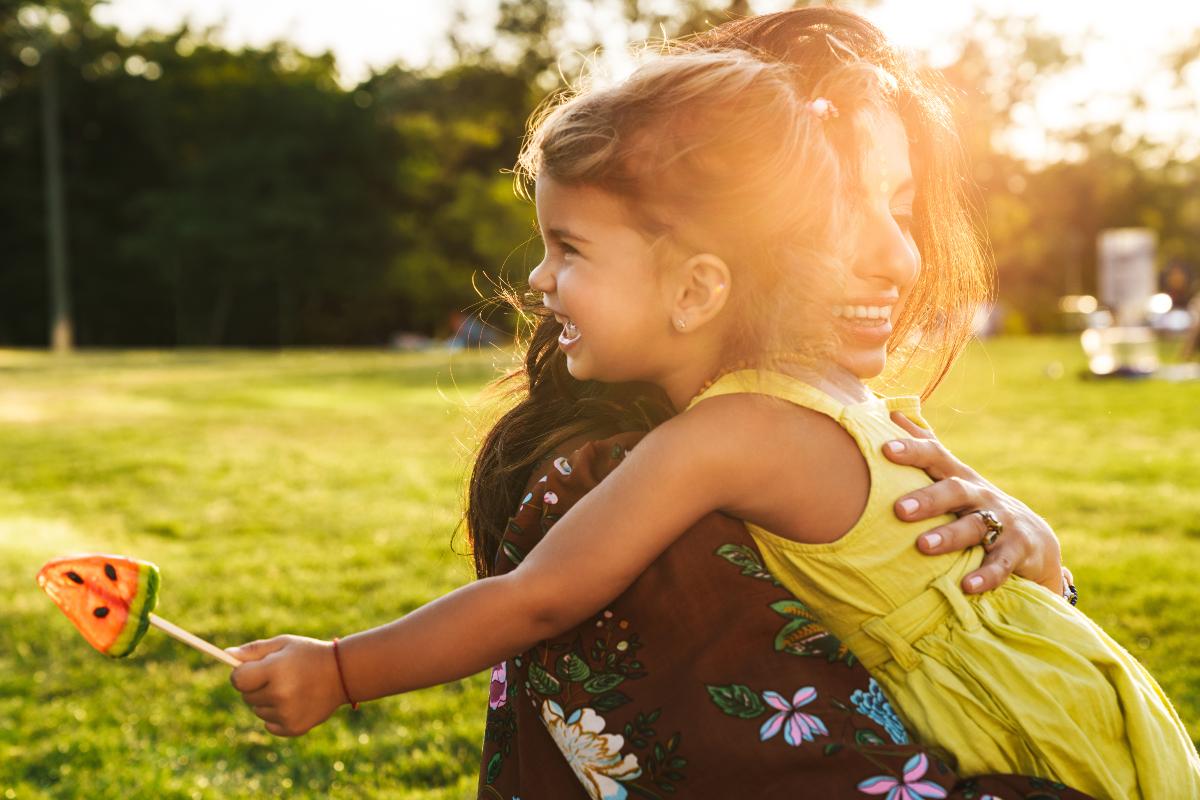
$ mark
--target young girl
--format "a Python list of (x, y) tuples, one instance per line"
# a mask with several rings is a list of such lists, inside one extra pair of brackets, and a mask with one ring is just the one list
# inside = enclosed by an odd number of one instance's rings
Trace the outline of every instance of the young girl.
[[(563, 328), (558, 341), (574, 379), (650, 383), (686, 410), (645, 436), (617, 469), (565, 514), (516, 570), (465, 587), (389, 625), (349, 637), (338, 646), (288, 636), (248, 648), (233, 681), (273, 733), (298, 734), (319, 723), (348, 698), (371, 699), (464, 677), (579, 622), (619, 594), (682, 531), (714, 509), (745, 520), (776, 575), (864, 660), (921, 738), (955, 753), (964, 772), (1022, 772), (1057, 778), (1103, 797), (1195, 796), (1200, 789), (1200, 762), (1170, 704), (1138, 663), (1050, 590), (1016, 578), (989, 595), (963, 597), (957, 582), (981, 562), (980, 550), (925, 559), (913, 554), (908, 526), (890, 519), (889, 498), (929, 482), (923, 473), (882, 460), (882, 442), (902, 434), (887, 412), (912, 405), (874, 397), (860, 382), (883, 371), (894, 325), (948, 325), (958, 318), (952, 292), (963, 275), (941, 275), (923, 284), (911, 224), (914, 193), (907, 138), (893, 105), (888, 76), (849, 57), (806, 97), (797, 96), (790, 69), (731, 52), (662, 57), (613, 90), (588, 93), (553, 109), (532, 135), (521, 163), (536, 180), (536, 200), (547, 256), (529, 278)], [(851, 246), (867, 230), (871, 248)], [(1057, 590), (1056, 571), (1044, 580)]]

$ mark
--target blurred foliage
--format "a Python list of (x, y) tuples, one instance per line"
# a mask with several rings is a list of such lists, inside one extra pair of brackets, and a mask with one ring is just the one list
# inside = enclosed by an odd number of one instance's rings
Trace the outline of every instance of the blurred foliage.
[[(0, 345), (42, 345), (47, 338), (47, 289), (40, 81), (48, 58), (58, 62), (71, 277), (78, 342), (90, 346), (378, 344), (395, 331), (447, 334), (450, 314), (491, 295), (497, 281), (519, 283), (537, 255), (530, 207), (512, 193), (511, 168), (531, 110), (577, 68), (594, 43), (570, 38), (566, 0), (501, 0), (494, 40), (481, 44), (469, 39), (464, 11), (447, 36), (455, 62), (439, 70), (393, 66), (352, 87), (340, 86), (333, 55), (304, 55), (282, 41), (263, 49), (230, 50), (216, 43), (213, 32), (187, 29), (131, 38), (92, 20), (94, 0), (0, 1), (0, 300)], [(1052, 327), (1057, 295), (1092, 289), (1095, 233), (1108, 226), (1147, 225), (1159, 232), (1162, 257), (1200, 262), (1200, 196), (1196, 160), (1125, 134), (1118, 123), (1072, 133), (1071, 159), (1039, 168), (1023, 163), (996, 144), (1048, 79), (1074, 65), (1076, 57), (1025, 19), (978, 20), (944, 74), (955, 91), (980, 214), (996, 254), (1002, 303), (1021, 314), (1020, 328)], [(684, 35), (749, 10), (747, 2), (618, 0), (631, 36)], [(1164, 67), (1179, 75), (1200, 56), (1200, 41), (1164, 57)]]
[(348, 90), (339, 87), (333, 56), (306, 56), (283, 44), (234, 52), (213, 43), (209, 34), (185, 28), (165, 36), (146, 35), (132, 41), (90, 19), (91, 2), (55, 8), (69, 19), (69, 31), (52, 35), (47, 24), (31, 25), (45, 6), (4, 2), (0, 9), (0, 167), (0, 344), (38, 344), (45, 339), (45, 275), (39, 62), (52, 55), (61, 61), (62, 128), (77, 339), (92, 346), (232, 344), (378, 344), (396, 330), (440, 331), (451, 311), (477, 300), (471, 274), (499, 270), (515, 247), (531, 238), (531, 210), (511, 192), (510, 168), (527, 117), (537, 99), (520, 67), (467, 61), (435, 74), (394, 67)]
[[(1026, 164), (998, 144), (999, 139), (1014, 128), (1018, 111), (1030, 116), (1036, 94), (1049, 81), (1079, 64), (1079, 53), (1066, 50), (1060, 40), (1039, 30), (1030, 19), (979, 17), (964, 40), (957, 60), (940, 71), (955, 91), (959, 127), (972, 169), (981, 225), (990, 237), (999, 277), (999, 297), (1017, 330), (1051, 331), (1057, 323), (1056, 299), (1063, 294), (1096, 293), (1096, 238), (1106, 228), (1147, 226), (1159, 237), (1159, 262), (1200, 263), (1200, 160), (1178, 147), (1128, 135), (1119, 120), (1099, 125), (1082, 125), (1055, 141), (1067, 158), (1042, 166)], [(1185, 68), (1200, 57), (1200, 37), (1194, 45), (1175, 53), (1164, 53), (1162, 65), (1180, 80)], [(1129, 104), (1136, 109), (1146, 106), (1143, 97), (1132, 97)], [(1193, 100), (1193, 112), (1200, 112), (1200, 100)]]

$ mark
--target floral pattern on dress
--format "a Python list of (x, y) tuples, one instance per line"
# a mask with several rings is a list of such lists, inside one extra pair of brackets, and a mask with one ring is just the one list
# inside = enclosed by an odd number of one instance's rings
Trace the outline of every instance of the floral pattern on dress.
[(899, 778), (890, 776), (876, 776), (860, 782), (857, 787), (863, 794), (872, 795), (886, 794), (885, 800), (939, 800), (948, 796), (948, 791), (936, 782), (923, 779), (930, 765), (929, 759), (922, 753), (913, 756), (904, 765), (902, 774)]
[(907, 731), (892, 707), (884, 695), (881, 688), (874, 678), (870, 678), (867, 691), (855, 690), (850, 697), (851, 702), (858, 712), (868, 717), (883, 727), (894, 743), (901, 744), (909, 744), (910, 740)]
[[(770, 609), (789, 621), (776, 634), (773, 645), (776, 651), (806, 657), (822, 657), (831, 662), (843, 661), (847, 666), (853, 666), (856, 660), (853, 654), (818, 622), (815, 615), (807, 605), (798, 599), (790, 597), (770, 603)], [(716, 548), (715, 554), (741, 569), (741, 575), (769, 582), (773, 585), (782, 589), (781, 585), (767, 569), (757, 551), (748, 546), (728, 543)]]
[(815, 735), (828, 736), (828, 731), (824, 723), (817, 717), (800, 711), (800, 708), (809, 704), (817, 697), (817, 690), (809, 685), (796, 691), (790, 702), (782, 695), (773, 691), (765, 691), (762, 696), (765, 703), (777, 711), (760, 727), (760, 740), (765, 741), (775, 736), (782, 729), (784, 733), (784, 738), (788, 745), (798, 746), (805, 741), (813, 742)]
[(622, 783), (636, 778), (642, 774), (637, 758), (632, 754), (621, 754), (625, 738), (618, 734), (604, 733), (606, 721), (591, 708), (578, 709), (565, 717), (561, 706), (551, 700), (544, 700), (541, 709), (542, 720), (565, 758), (592, 800), (625, 800), (628, 791)]
[(507, 662), (502, 662), (493, 668), (490, 685), (489, 708), (495, 710), (504, 706), (507, 702), (508, 687), (507, 678)]

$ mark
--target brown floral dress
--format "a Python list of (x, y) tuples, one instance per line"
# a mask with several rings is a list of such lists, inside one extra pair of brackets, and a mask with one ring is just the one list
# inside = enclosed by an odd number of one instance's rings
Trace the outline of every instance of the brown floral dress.
[[(904, 800), (951, 797), (966, 800), (1075, 800), (1086, 796), (1049, 781), (1013, 776), (985, 776), (962, 780), (954, 773), (946, 754), (936, 754), (915, 744), (873, 679), (846, 648), (816, 622), (811, 612), (781, 587), (766, 569), (742, 522), (712, 513), (683, 535), (650, 566), (629, 589), (594, 618), (497, 666), (493, 671), (479, 787), (479, 798), (534, 800), (661, 798), (846, 798)], [(540, 470), (510, 523), (497, 562), (497, 573), (511, 571), (565, 511), (616, 467), (641, 434), (632, 433), (592, 442)]]

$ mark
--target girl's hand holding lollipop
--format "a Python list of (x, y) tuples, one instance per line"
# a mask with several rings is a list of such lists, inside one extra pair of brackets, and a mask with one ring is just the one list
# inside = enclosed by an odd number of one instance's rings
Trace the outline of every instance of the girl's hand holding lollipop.
[(334, 642), (289, 635), (254, 641), (227, 651), (243, 662), (231, 675), (231, 682), (256, 715), (263, 720), (268, 731), (278, 736), (299, 736), (328, 719), (341, 705), (349, 703), (357, 707), (349, 698), (342, 681)]

